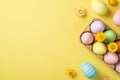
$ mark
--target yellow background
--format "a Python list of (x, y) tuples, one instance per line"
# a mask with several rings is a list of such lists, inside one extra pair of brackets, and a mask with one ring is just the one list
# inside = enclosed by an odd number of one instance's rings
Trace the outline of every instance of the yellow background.
[[(120, 78), (116, 73), (106, 66), (103, 62), (98, 59), (79, 42), (79, 36), (80, 34), (90, 22), (93, 18), (98, 18), (102, 19), (105, 23), (112, 27), (119, 35), (120, 33), (120, 28), (115, 26), (114, 25), (112, 21), (112, 17), (114, 13), (119, 7), (110, 7), (109, 5), (110, 12), (111, 14), (107, 16), (97, 16), (92, 10), (90, 6), (90, 0), (0, 0), (0, 80), (70, 80), (72, 79), (67, 78), (65, 74), (66, 69), (70, 68), (74, 68), (77, 72), (77, 76), (73, 80), (87, 80), (89, 79), (85, 78), (81, 72), (79, 67), (81, 63), (85, 61), (89, 62), (94, 65), (98, 73), (96, 78), (93, 80), (101, 80), (103, 76), (108, 76), (114, 79), (115, 80), (119, 80)], [(87, 12), (87, 16), (83, 18), (81, 18), (75, 15), (75, 8), (79, 8), (77, 7), (82, 7), (86, 8)], [(105, 0), (105, 1), (108, 6), (107, 0)]]

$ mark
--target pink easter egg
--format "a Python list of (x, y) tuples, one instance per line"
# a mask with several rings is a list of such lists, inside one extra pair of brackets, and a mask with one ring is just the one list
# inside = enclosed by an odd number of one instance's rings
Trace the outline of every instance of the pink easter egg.
[(94, 38), (93, 34), (89, 32), (86, 32), (82, 34), (81, 39), (82, 43), (85, 44), (89, 44), (93, 43), (94, 39)]
[(116, 12), (113, 17), (113, 21), (116, 26), (120, 26), (120, 9), (117, 11)]
[(112, 65), (117, 63), (119, 59), (118, 60), (118, 55), (116, 53), (108, 52), (104, 55), (104, 61), (107, 63)]

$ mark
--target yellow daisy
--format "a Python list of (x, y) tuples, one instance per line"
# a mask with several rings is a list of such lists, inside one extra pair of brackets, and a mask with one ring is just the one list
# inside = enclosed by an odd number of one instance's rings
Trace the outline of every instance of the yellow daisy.
[(118, 46), (115, 42), (111, 42), (106, 46), (108, 47), (108, 51), (112, 52), (116, 52), (118, 48)]
[(96, 33), (95, 37), (96, 41), (101, 42), (103, 42), (105, 40), (105, 36), (103, 32), (99, 32), (97, 33)]
[(113, 6), (117, 5), (117, 0), (108, 0), (109, 5)]
[(103, 80), (112, 80), (108, 77), (104, 77)]
[(70, 68), (66, 70), (66, 75), (70, 78), (74, 78), (76, 75), (76, 73), (74, 69)]

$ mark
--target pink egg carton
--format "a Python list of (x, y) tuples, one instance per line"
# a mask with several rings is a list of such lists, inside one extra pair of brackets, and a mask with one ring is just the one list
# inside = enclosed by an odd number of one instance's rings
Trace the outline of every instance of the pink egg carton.
[[(101, 20), (96, 18), (94, 18), (87, 27), (82, 33), (80, 36), (80, 42), (89, 50), (94, 54), (100, 59), (103, 61), (104, 61), (104, 63), (105, 63), (115, 71), (120, 75), (120, 71), (119, 73), (116, 69), (116, 64), (118, 64), (118, 61), (120, 64), (120, 52), (116, 52), (117, 56), (118, 54), (118, 58), (119, 58), (117, 63), (115, 64), (111, 64), (113, 65), (106, 63), (104, 60), (104, 56), (106, 53), (102, 55), (95, 54), (92, 49), (93, 43), (96, 42), (95, 37), (95, 33), (92, 33), (90, 27), (91, 23), (95, 21), (102, 21), (105, 25), (105, 29), (109, 29), (115, 32), (116, 34), (116, 40), (114, 41), (119, 40), (120, 40), (120, 35), (119, 35), (112, 29)], [(85, 44), (81, 41), (81, 37), (83, 33), (86, 33), (84, 32), (89, 32), (93, 34), (94, 38), (94, 42), (90, 44)], [(108, 45), (106, 44), (105, 44), (106, 46)], [(119, 68), (120, 70), (120, 65)], [(107, 51), (108, 51), (108, 50), (107, 49)]]

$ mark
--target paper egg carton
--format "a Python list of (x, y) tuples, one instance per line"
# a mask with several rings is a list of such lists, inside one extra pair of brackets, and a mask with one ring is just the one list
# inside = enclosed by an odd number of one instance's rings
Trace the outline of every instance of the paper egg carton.
[[(112, 29), (106, 24), (101, 20), (96, 18), (94, 18), (87, 27), (82, 33), (80, 36), (80, 41), (86, 48), (87, 46), (87, 50), (88, 49), (100, 59), (103, 61), (104, 61), (103, 57), (104, 59), (104, 55), (98, 55), (93, 52), (92, 47), (92, 46), (95, 41), (94, 39), (94, 42), (91, 44), (87, 45), (82, 43), (81, 38), (82, 34), (85, 32), (91, 32), (92, 33), (90, 29), (90, 26), (92, 22), (97, 21), (101, 21), (105, 24), (106, 28), (104, 29), (109, 29), (114, 31), (116, 34), (117, 35), (116, 40), (120, 39), (120, 35), (119, 35)], [(106, 64), (110, 67), (120, 75), (120, 73), (119, 73), (115, 70), (115, 66), (116, 64), (113, 65), (109, 64), (105, 63), (107, 62), (103, 62)], [(119, 60), (120, 62), (120, 54), (118, 54)], [(94, 32), (93, 35), (95, 36)]]

